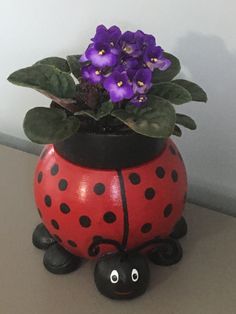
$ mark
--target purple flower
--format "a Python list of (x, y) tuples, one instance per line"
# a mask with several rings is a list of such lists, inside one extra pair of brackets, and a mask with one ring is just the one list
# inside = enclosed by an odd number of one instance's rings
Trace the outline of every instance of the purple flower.
[(119, 42), (121, 49), (124, 53), (133, 57), (137, 57), (141, 55), (142, 53), (142, 48), (141, 43), (135, 38), (135, 34), (134, 32), (126, 31), (121, 37)]
[(140, 64), (137, 58), (127, 57), (125, 58), (124, 56), (121, 61), (121, 65), (123, 66), (124, 70), (133, 69), (138, 69), (140, 66)]
[(96, 34), (95, 35), (93, 39), (92, 37), (92, 41), (96, 43), (97, 42), (104, 42), (109, 44), (111, 48), (112, 47), (115, 47), (121, 35), (121, 30), (116, 25), (112, 26), (108, 29), (103, 25), (99, 25), (96, 30)]
[(147, 100), (147, 96), (144, 94), (139, 94), (137, 95), (133, 98), (132, 98), (130, 102), (134, 105), (138, 107), (142, 106)]
[(138, 30), (137, 32), (136, 30), (135, 36), (136, 40), (138, 40), (141, 44), (143, 47), (144, 48), (151, 46), (155, 46), (156, 45), (156, 41), (154, 36), (152, 35), (146, 34), (140, 30)]
[(103, 85), (105, 89), (109, 92), (110, 98), (112, 102), (118, 102), (124, 99), (128, 99), (132, 98), (134, 94), (131, 82), (130, 82), (128, 77), (126, 73), (122, 72), (114, 71), (109, 77), (104, 80)]
[(139, 69), (136, 73), (133, 79), (133, 83), (134, 93), (144, 94), (145, 93), (149, 90), (151, 86), (152, 74), (151, 70), (147, 69)]
[(85, 62), (89, 61), (85, 55), (85, 53), (82, 55), (81, 56), (79, 61), (83, 63), (84, 62)]
[(160, 46), (156, 46), (154, 47), (148, 47), (144, 55), (144, 61), (146, 64), (150, 69), (152, 71), (156, 68), (157, 68), (162, 71), (165, 71), (171, 65), (171, 61), (163, 56), (163, 50)]
[(103, 79), (103, 78), (101, 70), (92, 65), (87, 65), (89, 66), (84, 66), (82, 69), (82, 77), (90, 82), (94, 84), (100, 83)]
[(98, 42), (93, 44), (88, 47), (85, 53), (86, 58), (95, 66), (100, 68), (107, 67), (111, 67), (115, 65), (117, 63), (118, 57), (116, 54), (112, 53), (109, 44), (105, 43)]

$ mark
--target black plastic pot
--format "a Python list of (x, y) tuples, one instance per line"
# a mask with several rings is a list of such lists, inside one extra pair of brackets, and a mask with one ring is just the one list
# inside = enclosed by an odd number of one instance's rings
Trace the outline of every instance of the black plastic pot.
[(132, 132), (126, 132), (128, 133), (112, 134), (82, 133), (78, 133), (67, 139), (61, 142), (54, 144), (55, 149), (57, 153), (70, 162), (91, 168), (104, 169), (118, 169), (137, 166), (154, 158), (163, 150), (166, 140), (164, 139), (155, 139)]

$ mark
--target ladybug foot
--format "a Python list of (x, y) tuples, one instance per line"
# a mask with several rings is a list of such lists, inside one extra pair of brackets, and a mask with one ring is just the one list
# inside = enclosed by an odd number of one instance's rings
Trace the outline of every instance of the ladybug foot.
[(158, 243), (158, 246), (148, 254), (149, 259), (155, 264), (158, 265), (165, 266), (169, 266), (178, 263), (181, 259), (183, 255), (183, 251), (181, 246), (178, 241), (170, 238), (166, 239), (160, 239), (160, 243)]
[(182, 218), (177, 222), (171, 235), (170, 236), (174, 239), (179, 239), (183, 237), (187, 234), (187, 225), (186, 221), (184, 217), (180, 217)]
[(42, 222), (41, 224), (37, 225), (33, 233), (32, 240), (34, 246), (40, 249), (42, 249), (44, 250), (48, 248), (53, 244), (56, 243), (55, 239), (52, 238), (48, 231), (43, 224)]
[(48, 248), (45, 253), (43, 261), (44, 265), (49, 272), (56, 274), (66, 274), (72, 272), (77, 269), (80, 265), (81, 261), (79, 257), (73, 255), (64, 249), (63, 247), (56, 243)]

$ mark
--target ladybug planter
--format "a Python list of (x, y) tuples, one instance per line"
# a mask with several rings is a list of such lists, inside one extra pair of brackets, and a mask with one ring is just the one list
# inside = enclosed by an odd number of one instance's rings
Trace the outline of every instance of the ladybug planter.
[(182, 216), (186, 195), (187, 188), (185, 168), (180, 153), (172, 140), (159, 140), (149, 138), (132, 132), (125, 134), (102, 135), (98, 134), (78, 134), (58, 144), (46, 146), (37, 165), (34, 184), (36, 204), (43, 221), (35, 230), (33, 236), (33, 242), (39, 248), (45, 249), (44, 264), (47, 269), (54, 273), (65, 273), (75, 270), (80, 264), (80, 260), (94, 258), (98, 260), (95, 270), (95, 282), (101, 293), (112, 298), (131, 298), (142, 294), (146, 289), (149, 279), (149, 269), (145, 254), (153, 262), (160, 265), (170, 265), (179, 261), (182, 256), (182, 250), (176, 239), (180, 237), (186, 233), (186, 226)]
[(115, 299), (128, 299), (136, 297), (144, 293), (148, 285), (150, 276), (148, 260), (158, 265), (168, 266), (179, 262), (182, 257), (182, 248), (177, 240), (187, 233), (187, 225), (182, 215), (186, 199), (187, 187), (186, 171), (180, 154), (174, 142), (170, 139), (171, 135), (182, 136), (181, 126), (193, 130), (197, 128), (193, 119), (186, 115), (177, 113), (174, 105), (180, 105), (192, 101), (207, 102), (207, 95), (197, 84), (183, 79), (174, 79), (180, 70), (180, 62), (175, 56), (164, 51), (156, 42), (155, 37), (140, 30), (123, 32), (115, 25), (107, 29), (104, 25), (99, 25), (93, 38), (83, 55), (70, 55), (66, 59), (55, 57), (45, 58), (28, 67), (16, 71), (9, 76), (8, 80), (14, 84), (32, 88), (49, 97), (52, 101), (50, 108), (38, 107), (29, 110), (26, 114), (23, 125), (25, 133), (32, 142), (46, 145), (42, 153), (35, 172), (34, 188), (35, 200), (42, 222), (33, 231), (33, 243), (37, 248), (45, 250), (44, 263), (46, 269), (55, 274), (64, 274), (76, 270), (81, 264), (81, 260), (97, 259), (94, 275), (96, 286), (103, 295)]

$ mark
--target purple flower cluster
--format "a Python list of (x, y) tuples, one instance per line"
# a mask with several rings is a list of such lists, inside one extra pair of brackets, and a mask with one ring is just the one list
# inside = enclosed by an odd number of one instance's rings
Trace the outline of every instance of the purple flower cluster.
[(144, 33), (140, 30), (134, 32), (126, 31), (123, 35), (117, 26), (113, 26), (108, 29), (103, 25), (97, 27), (95, 36), (80, 60), (82, 62), (86, 62), (82, 67), (82, 77), (93, 84), (101, 84), (109, 94), (112, 102), (119, 102), (125, 99), (130, 100), (130, 102), (137, 106), (144, 104), (147, 99), (146, 95), (152, 84), (152, 73), (155, 68), (164, 71), (171, 65), (171, 61), (164, 57), (162, 48), (156, 45), (155, 37)]

